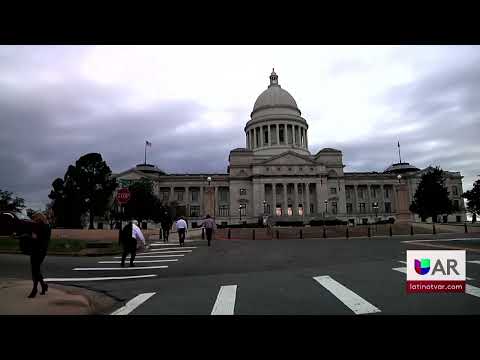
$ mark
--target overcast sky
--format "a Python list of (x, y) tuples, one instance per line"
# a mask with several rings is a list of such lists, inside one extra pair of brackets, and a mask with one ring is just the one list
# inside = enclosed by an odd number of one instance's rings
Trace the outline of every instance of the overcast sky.
[(480, 48), (476, 46), (0, 46), (0, 189), (10, 191), (25, 198), (29, 206), (40, 208), (46, 204), (53, 179), (63, 176), (68, 166), (87, 152), (100, 152), (114, 173), (143, 162), (145, 140), (153, 142), (146, 159), (167, 172), (226, 172), (229, 150), (245, 146), (244, 128), (258, 95), (267, 88), (272, 66), (278, 75), (280, 85), (292, 94), (309, 125), (309, 148), (313, 154), (325, 146), (342, 150), (346, 171), (381, 171), (398, 160), (397, 141), (401, 143), (402, 159), (421, 168), (436, 164), (446, 170), (459, 171), (464, 175), (464, 189), (470, 189), (480, 170)]

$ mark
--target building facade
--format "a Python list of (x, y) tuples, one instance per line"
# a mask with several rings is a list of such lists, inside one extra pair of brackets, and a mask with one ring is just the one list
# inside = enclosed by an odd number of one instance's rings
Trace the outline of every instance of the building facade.
[[(308, 143), (308, 123), (302, 116), (294, 98), (280, 86), (277, 74), (273, 71), (270, 76), (270, 85), (257, 99), (245, 128), (245, 147), (232, 150), (229, 155), (229, 165), (226, 173), (212, 174), (166, 174), (153, 165), (143, 164), (114, 175), (121, 186), (127, 186), (132, 181), (147, 178), (153, 180), (155, 192), (164, 203), (177, 207), (193, 226), (201, 222), (205, 215), (209, 214), (220, 224), (248, 223), (257, 221), (265, 215), (273, 221), (302, 221), (307, 224), (310, 220), (339, 219), (357, 224), (373, 222), (377, 219), (387, 220), (392, 218), (398, 221), (419, 221), (418, 217), (408, 211), (422, 174), (430, 168), (421, 170), (407, 163), (392, 164), (383, 172), (347, 172), (343, 163), (342, 151), (326, 147), (315, 154), (310, 153)], [(465, 220), (465, 210), (462, 198), (462, 177), (460, 172), (447, 172), (447, 185), (452, 199), (457, 208), (455, 213), (439, 221), (457, 222)]]

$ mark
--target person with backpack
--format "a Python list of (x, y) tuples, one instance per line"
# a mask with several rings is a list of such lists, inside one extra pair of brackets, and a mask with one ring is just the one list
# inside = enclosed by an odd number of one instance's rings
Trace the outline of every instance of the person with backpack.
[(134, 222), (135, 221), (130, 221), (123, 229), (120, 237), (120, 241), (123, 248), (122, 260), (121, 261), (121, 266), (124, 267), (125, 265), (126, 256), (130, 253), (130, 267), (134, 267), (134, 260), (136, 255), (137, 249), (137, 241), (141, 242), (145, 249), (146, 242), (144, 237), (140, 229)]
[(208, 246), (210, 246), (214, 229), (216, 228), (216, 224), (215, 221), (211, 218), (209, 214), (207, 214), (205, 219), (202, 224), (205, 229), (206, 234), (208, 243)]

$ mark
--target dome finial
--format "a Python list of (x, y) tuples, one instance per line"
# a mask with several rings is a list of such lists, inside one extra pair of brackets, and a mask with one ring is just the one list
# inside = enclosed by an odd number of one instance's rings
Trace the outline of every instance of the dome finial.
[(272, 86), (279, 86), (278, 83), (278, 77), (274, 70), (274, 68), (272, 68), (272, 72), (270, 76), (270, 83), (269, 87)]

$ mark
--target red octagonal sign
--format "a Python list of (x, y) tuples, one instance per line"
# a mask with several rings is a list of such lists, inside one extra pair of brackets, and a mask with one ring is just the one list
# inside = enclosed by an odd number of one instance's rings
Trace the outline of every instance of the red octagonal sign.
[(130, 193), (128, 189), (129, 188), (122, 188), (117, 191), (117, 195), (116, 198), (119, 204), (124, 204), (128, 202), (130, 198)]

